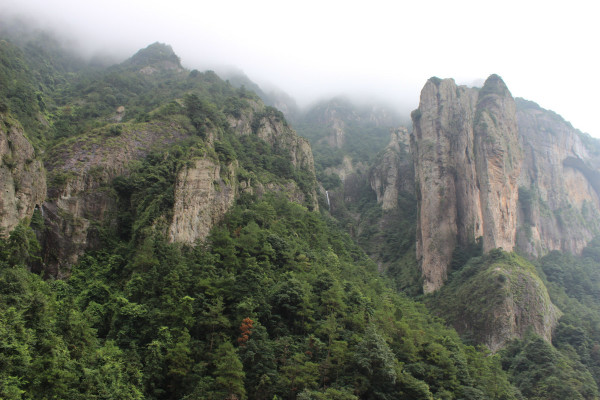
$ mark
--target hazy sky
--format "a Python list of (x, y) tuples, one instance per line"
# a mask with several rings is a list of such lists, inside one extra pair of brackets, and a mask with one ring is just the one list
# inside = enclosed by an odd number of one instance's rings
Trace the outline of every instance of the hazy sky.
[(527, 0), (475, 1), (454, 0), (438, 1), (332, 1), (322, 0), (284, 1), (248, 0), (244, 1), (124, 0), (0, 0), (0, 14), (28, 14), (44, 25), (71, 33), (88, 54), (100, 51), (113, 52), (125, 57), (155, 41), (171, 44), (187, 68), (203, 69), (226, 65), (238, 67), (259, 84), (270, 82), (296, 98), (302, 106), (322, 96), (342, 93), (383, 98), (406, 110), (417, 108), (420, 90), (429, 76), (454, 77), (459, 84), (480, 81), (493, 73), (501, 75), (514, 96), (524, 97), (560, 114), (577, 128), (600, 138), (599, 98), (600, 94), (599, 28), (597, 6), (595, 1), (531, 1)]

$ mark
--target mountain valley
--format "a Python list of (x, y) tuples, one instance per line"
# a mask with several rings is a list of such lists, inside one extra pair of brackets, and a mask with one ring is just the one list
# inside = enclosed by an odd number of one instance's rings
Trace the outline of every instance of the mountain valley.
[(0, 399), (89, 399), (600, 399), (600, 142), (532, 101), (514, 97), (501, 77), (492, 74), (480, 88), (457, 85), (454, 80), (433, 77), (424, 83), (418, 108), (406, 117), (386, 104), (359, 103), (341, 95), (301, 109), (288, 95), (263, 91), (246, 76), (233, 74), (224, 79), (212, 71), (187, 70), (169, 44), (153, 43), (119, 64), (86, 61), (67, 50), (44, 31), (19, 36), (0, 31)]

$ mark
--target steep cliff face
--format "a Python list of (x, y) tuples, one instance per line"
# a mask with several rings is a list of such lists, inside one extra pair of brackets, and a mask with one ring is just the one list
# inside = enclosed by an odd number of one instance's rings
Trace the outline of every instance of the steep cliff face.
[[(110, 227), (116, 224), (118, 196), (111, 183), (117, 176), (127, 176), (132, 162), (143, 159), (149, 152), (164, 149), (190, 136), (189, 126), (180, 117), (161, 121), (138, 124), (124, 124), (119, 136), (113, 135), (109, 126), (61, 144), (51, 151), (47, 163), (51, 178), (48, 200), (43, 205), (47, 231), (43, 241), (46, 274), (60, 277), (68, 274), (70, 268), (85, 251), (98, 245), (98, 226)], [(220, 161), (215, 154), (216, 138), (223, 133), (212, 130), (206, 133), (204, 154), (179, 170), (175, 182), (173, 211), (166, 233), (170, 241), (192, 244), (206, 238), (210, 230), (232, 206), (238, 194), (245, 191), (261, 195), (267, 192), (283, 192), (292, 200), (318, 208), (315, 190), (306, 194), (295, 182), (260, 182), (248, 177), (238, 182), (238, 161)], [(310, 147), (305, 139), (298, 137), (279, 114), (259, 103), (252, 102), (237, 118), (230, 116), (227, 120), (233, 133), (240, 135), (256, 135), (289, 159), (291, 164), (301, 173), (314, 178), (314, 164)]]
[(70, 268), (84, 251), (97, 245), (97, 224), (108, 226), (115, 223), (117, 207), (117, 196), (112, 186), (113, 178), (129, 173), (128, 166), (132, 161), (141, 159), (152, 150), (180, 140), (186, 135), (185, 129), (177, 124), (156, 122), (129, 126), (118, 136), (111, 135), (108, 128), (94, 131), (87, 135), (60, 145), (50, 151), (46, 164), (50, 177), (48, 197), (43, 206), (46, 229), (42, 244), (47, 275), (61, 277), (68, 273)]
[(515, 102), (503, 81), (496, 75), (492, 75), (485, 83), (479, 92), (475, 120), (474, 132), (477, 180), (480, 190), (481, 207), (483, 219), (483, 248), (485, 252), (495, 248), (502, 248), (507, 251), (512, 251), (516, 241), (518, 186), (517, 181), (521, 168), (522, 157), (518, 134)]
[(32, 216), (35, 207), (41, 205), (46, 195), (46, 175), (42, 163), (36, 158), (34, 149), (25, 136), (23, 130), (18, 122), (5, 113), (0, 113), (0, 235), (7, 235), (18, 223), (21, 219)]
[(429, 293), (443, 286), (455, 247), (465, 247), (482, 235), (484, 250), (501, 247), (511, 252), (515, 243), (518, 193), (517, 181), (521, 159), (517, 134), (514, 99), (500, 78), (492, 75), (480, 91), (458, 86), (450, 79), (440, 80), (432, 77), (422, 90), (419, 108), (412, 113), (414, 129), (411, 141), (419, 206), (417, 234), (417, 256), (420, 261), (424, 279), (424, 290)]
[[(314, 162), (310, 145), (306, 139), (299, 136), (288, 126), (282, 114), (271, 109), (267, 109), (267, 111), (255, 118), (256, 135), (276, 149), (285, 149), (290, 155), (292, 164), (294, 167), (309, 171), (314, 174)], [(243, 135), (250, 132), (242, 132)]]
[(207, 237), (212, 227), (217, 223), (233, 204), (238, 191), (238, 185), (235, 173), (236, 163), (229, 164), (225, 170), (221, 170), (221, 165), (213, 160), (204, 158), (195, 161), (194, 166), (184, 168), (178, 175), (175, 190), (175, 201), (173, 211), (173, 218), (169, 230), (169, 241), (192, 244)]
[(594, 147), (592, 138), (584, 142), (585, 137), (555, 113), (540, 108), (537, 104), (517, 98), (517, 115), (521, 146), (524, 152), (523, 168), (519, 177), (520, 197), (518, 245), (523, 251), (534, 256), (539, 256), (553, 250), (560, 250), (578, 254), (592, 238), (600, 233), (600, 174), (598, 170), (600, 155)]
[(400, 127), (391, 131), (390, 136), (390, 142), (382, 155), (377, 161), (370, 172), (370, 183), (371, 187), (377, 196), (377, 202), (381, 204), (383, 210), (386, 211), (394, 209), (398, 206), (398, 197), (400, 192), (414, 192), (414, 178), (412, 160), (408, 152), (410, 144), (410, 136), (406, 128)]
[(419, 108), (412, 113), (414, 127), (411, 139), (411, 149), (415, 166), (415, 182), (419, 207), (419, 213), (417, 221), (417, 257), (420, 261), (424, 282), (424, 292), (430, 292), (440, 288), (445, 280), (454, 249), (460, 243), (466, 243), (482, 235), (483, 228), (479, 192), (479, 188), (477, 184), (473, 126), (477, 102), (477, 93), (464, 87), (457, 87), (452, 79), (440, 80), (431, 78), (422, 90)]

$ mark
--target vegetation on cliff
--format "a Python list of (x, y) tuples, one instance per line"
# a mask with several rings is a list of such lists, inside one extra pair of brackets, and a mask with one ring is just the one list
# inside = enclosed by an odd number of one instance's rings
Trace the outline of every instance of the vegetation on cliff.
[[(87, 254), (73, 270), (70, 279), (44, 281), (26, 270), (27, 260), (36, 256), (36, 238), (24, 223), (2, 245), (2, 323), (1, 393), (4, 398), (86, 398), (90, 396), (129, 398), (274, 398), (412, 398), (516, 398), (496, 357), (462, 343), (456, 333), (428, 314), (422, 306), (393, 291), (385, 278), (379, 276), (373, 263), (334, 223), (280, 196), (253, 197), (243, 196), (221, 225), (214, 229), (205, 245), (187, 247), (168, 243), (159, 231), (150, 232), (143, 240), (126, 241), (109, 238), (101, 250)], [(141, 209), (152, 209), (152, 205), (140, 201)]]
[[(47, 200), (12, 230), (0, 236), (0, 399), (122, 399), (495, 399), (550, 398), (597, 399), (600, 380), (600, 260), (597, 242), (592, 242), (580, 257), (554, 252), (534, 262), (496, 249), (483, 256), (477, 242), (455, 248), (447, 285), (435, 294), (423, 296), (415, 246), (418, 194), (412, 194), (413, 169), (374, 164), (389, 139), (389, 123), (398, 119), (376, 109), (365, 112), (339, 99), (299, 121), (301, 131), (316, 144), (316, 174), (307, 141), (297, 137), (280, 111), (264, 105), (255, 93), (222, 80), (213, 72), (186, 71), (171, 47), (156, 42), (124, 62), (110, 67), (85, 63), (60, 47), (45, 35), (0, 41), (0, 114), (22, 126), (38, 161), (42, 159), (50, 177)], [(206, 166), (210, 192), (231, 191), (231, 200), (207, 227), (208, 237), (175, 244), (168, 235), (179, 213), (191, 213), (191, 203), (176, 207), (184, 173)], [(407, 185), (397, 185), (392, 207), (378, 203), (386, 185), (397, 184), (395, 173), (404, 175)], [(403, 143), (396, 158), (406, 167), (413, 161)], [(316, 186), (329, 190), (316, 208)], [(206, 187), (186, 187), (199, 199)], [(50, 260), (60, 261), (58, 270), (50, 269)], [(375, 193), (370, 174), (381, 184)]]

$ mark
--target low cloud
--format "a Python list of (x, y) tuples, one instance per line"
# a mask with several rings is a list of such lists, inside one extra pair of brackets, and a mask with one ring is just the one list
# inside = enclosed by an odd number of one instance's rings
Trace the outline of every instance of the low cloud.
[(382, 0), (357, 5), (341, 1), (323, 2), (310, 0), (298, 3), (259, 0), (255, 1), (189, 2), (181, 0), (161, 1), (71, 1), (5, 0), (0, 7), (3, 16), (26, 16), (43, 28), (55, 30), (88, 58), (96, 54), (112, 55), (116, 59), (124, 59), (149, 44), (157, 41), (170, 44), (187, 68), (219, 70), (226, 66), (239, 68), (251, 79), (263, 86), (273, 85), (288, 93), (304, 106), (320, 98), (344, 93), (356, 98), (376, 98), (388, 101), (405, 114), (418, 105), (420, 89), (430, 76), (453, 77), (459, 83), (480, 82), (493, 72), (501, 75), (514, 95), (530, 99), (561, 114), (580, 129), (600, 136), (600, 126), (595, 117), (595, 95), (600, 89), (600, 83), (592, 78), (600, 67), (592, 50), (600, 34), (591, 9), (571, 7), (567, 10), (536, 1), (526, 3), (509, 1), (488, 10), (481, 2), (463, 0), (456, 2), (431, 1), (399, 6)]

